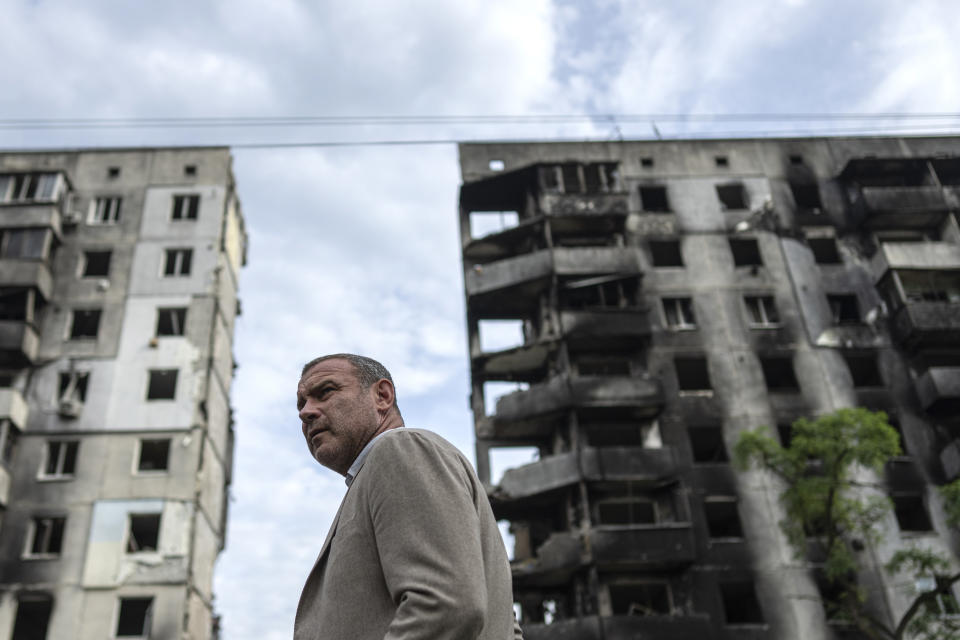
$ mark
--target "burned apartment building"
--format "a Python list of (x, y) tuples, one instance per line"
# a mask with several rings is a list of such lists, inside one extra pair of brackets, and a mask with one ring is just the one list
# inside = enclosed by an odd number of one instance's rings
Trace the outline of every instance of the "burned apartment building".
[(246, 236), (227, 147), (0, 152), (0, 518), (0, 638), (18, 640), (119, 638), (130, 637), (210, 639), (217, 636), (211, 583), (214, 563), (224, 543), (234, 435), (228, 394), (233, 374), (232, 338), (238, 307), (238, 273), (245, 260)]
[[(796, 557), (777, 524), (783, 517), (778, 479), (761, 471), (737, 472), (730, 464), (731, 449), (741, 431), (766, 424), (772, 435), (787, 438), (792, 420), (854, 406), (886, 411), (901, 435), (905, 454), (888, 464), (881, 480), (895, 507), (883, 523), (883, 541), (861, 551), (858, 577), (876, 614), (891, 623), (903, 613), (918, 587), (880, 569), (895, 549), (912, 542), (957, 557), (958, 534), (947, 527), (937, 487), (960, 475), (960, 137), (836, 138), (461, 144), (460, 220), (478, 469), (498, 518), (509, 527), (516, 603), (528, 640), (649, 638), (810, 640), (853, 636), (851, 630), (825, 613), (816, 564)], [(518, 448), (533, 449), (537, 458), (491, 477), (498, 457)]]

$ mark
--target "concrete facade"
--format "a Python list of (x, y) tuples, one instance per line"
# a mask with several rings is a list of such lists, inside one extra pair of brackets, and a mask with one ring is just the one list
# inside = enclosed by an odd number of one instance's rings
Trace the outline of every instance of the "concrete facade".
[(239, 307), (238, 280), (248, 244), (227, 148), (193, 148), (0, 152), (0, 498), (0, 637), (16, 640), (131, 637), (208, 639), (218, 637), (212, 590), (213, 565), (224, 544), (233, 444), (233, 425), (229, 397), (234, 365), (232, 338)]
[[(874, 614), (890, 624), (905, 611), (918, 586), (881, 568), (895, 550), (911, 543), (943, 551), (957, 563), (960, 535), (947, 527), (937, 487), (960, 475), (960, 137), (921, 137), (461, 144), (460, 221), (478, 468), (498, 517), (511, 532), (515, 595), (526, 638), (684, 638), (812, 640), (855, 636), (850, 628), (827, 618), (818, 586), (816, 559), (798, 558), (780, 531), (779, 481), (764, 472), (735, 472), (728, 459), (740, 432), (763, 424), (783, 440), (793, 420), (855, 405), (887, 412), (901, 433), (905, 455), (890, 463), (880, 481), (897, 506), (883, 524), (883, 542), (859, 552), (859, 578)], [(493, 478), (491, 458), (516, 447), (533, 448), (538, 459)]]

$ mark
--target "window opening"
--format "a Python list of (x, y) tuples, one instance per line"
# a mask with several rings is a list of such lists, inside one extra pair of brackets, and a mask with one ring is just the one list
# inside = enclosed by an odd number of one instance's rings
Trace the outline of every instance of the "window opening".
[(168, 468), (170, 444), (171, 440), (168, 438), (164, 439), (142, 439), (140, 442), (140, 451), (137, 471), (166, 471)]
[(540, 460), (540, 448), (533, 446), (517, 446), (515, 447), (492, 447), (489, 452), (490, 472), (490, 480), (493, 485), (499, 484), (505, 472), (509, 469), (524, 466)]
[(150, 370), (147, 396), (147, 400), (170, 400), (174, 399), (178, 370), (174, 369), (165, 369), (161, 370)]
[(10, 259), (44, 259), (47, 254), (47, 241), (48, 233), (46, 229), (8, 229), (1, 232), (0, 239), (1, 256)]
[(738, 511), (736, 498), (732, 496), (707, 496), (704, 503), (704, 511), (709, 537), (714, 539), (721, 538), (743, 538), (743, 533)]
[(756, 596), (753, 581), (742, 581), (740, 582), (723, 582), (719, 584), (726, 624), (730, 625), (743, 624), (760, 624), (764, 622), (762, 610)]
[(14, 623), (11, 640), (46, 640), (49, 621), (53, 603), (52, 598), (46, 595), (37, 594), (21, 595), (18, 600), (16, 617)]
[(503, 160), (494, 159), (489, 161), (488, 166), (489, 170), (494, 171), (503, 171), (505, 168), (505, 164)]
[(859, 324), (861, 320), (858, 302), (856, 295), (852, 294), (829, 294), (827, 297), (831, 313), (831, 318), (834, 325), (848, 325)]
[(741, 210), (747, 208), (745, 189), (742, 183), (732, 183), (730, 184), (719, 184), (715, 186), (717, 195), (723, 210)]
[(764, 377), (768, 390), (773, 391), (798, 390), (799, 384), (796, 378), (791, 358), (782, 357), (761, 357), (760, 361)]
[(776, 429), (777, 427), (778, 436), (782, 447), (787, 448), (791, 445), (793, 436), (793, 428), (791, 423), (778, 423)]
[(582, 192), (582, 188), (580, 180), (580, 165), (576, 163), (565, 163), (561, 165), (561, 171), (563, 182), (563, 192), (569, 194), (577, 194)]
[(110, 166), (107, 171), (108, 178), (118, 178), (121, 173), (121, 168), (114, 166)]
[(727, 156), (723, 155), (714, 156), (715, 166), (719, 168), (725, 168), (729, 167), (729, 160)]
[(711, 391), (712, 387), (708, 370), (707, 361), (704, 357), (675, 357), (674, 362), (680, 391)]
[(670, 615), (672, 611), (671, 597), (669, 586), (664, 583), (609, 583), (608, 588), (613, 615), (648, 616)]
[(187, 308), (181, 307), (176, 308), (159, 308), (157, 315), (156, 336), (181, 336), (185, 334), (185, 324), (187, 312)]
[(820, 195), (819, 188), (817, 183), (808, 183), (790, 182), (789, 186), (798, 209), (808, 211), (819, 212), (822, 208), (822, 201)]
[(186, 195), (175, 195), (173, 198), (173, 204), (171, 218), (173, 220), (197, 220), (198, 214), (200, 197), (196, 194), (190, 194)]
[(629, 360), (613, 358), (581, 356), (576, 358), (576, 368), (578, 376), (629, 376), (631, 372), (630, 364)]
[(149, 633), (153, 598), (121, 598), (117, 623), (116, 637), (146, 637)]
[(35, 517), (32, 521), (33, 536), (29, 548), (29, 555), (55, 555), (61, 552), (66, 517)]
[(0, 448), (0, 460), (6, 465), (10, 464), (16, 451), (20, 436), (20, 430), (13, 422), (8, 419), (2, 419), (0, 423), (3, 433), (3, 442)]
[(689, 296), (680, 298), (661, 298), (662, 306), (667, 326), (671, 329), (679, 330), (692, 329), (696, 329), (696, 322), (692, 300)]
[(658, 422), (654, 420), (646, 423), (631, 422), (621, 423), (606, 423), (584, 424), (589, 444), (594, 447), (639, 447), (649, 449), (663, 448)]
[(844, 354), (844, 358), (850, 372), (854, 387), (878, 387), (883, 386), (883, 380), (877, 362), (875, 355), (864, 355)]
[(514, 210), (500, 210), (496, 211), (471, 211), (469, 215), (470, 231), (471, 238), (478, 238), (495, 233), (498, 233), (518, 226), (519, 222), (519, 213)]
[(114, 196), (106, 196), (102, 197), (98, 197), (93, 200), (89, 219), (89, 223), (93, 225), (98, 225), (115, 224), (119, 222), (121, 212), (122, 198)]
[(42, 476), (46, 478), (68, 478), (74, 476), (79, 445), (78, 441), (48, 441), (47, 446), (46, 459)]
[(111, 260), (112, 251), (88, 251), (84, 253), (84, 265), (82, 275), (84, 277), (108, 277)]
[(758, 267), (764, 265), (757, 240), (752, 238), (730, 238), (729, 243), (735, 267)]
[(196, 165), (190, 164), (184, 165), (184, 175), (192, 177), (197, 175), (197, 169)]
[(744, 300), (748, 313), (748, 318), (749, 324), (753, 327), (769, 327), (778, 326), (780, 321), (774, 297), (772, 296), (744, 296)]
[(667, 194), (667, 190), (665, 186), (640, 186), (639, 189), (642, 210), (650, 212), (670, 212)]
[(669, 240), (653, 241), (648, 241), (653, 267), (684, 267), (680, 243), (678, 240)]
[(165, 259), (163, 276), (186, 276), (191, 273), (192, 249), (167, 249), (165, 252)]
[(624, 278), (618, 275), (612, 275), (580, 279), (567, 279), (563, 281), (559, 293), (558, 306), (564, 310), (572, 310), (596, 308), (614, 308), (635, 307), (637, 303), (637, 278), (633, 277)]
[(717, 426), (688, 427), (688, 435), (691, 445), (693, 461), (697, 463), (726, 463), (729, 459), (723, 436), (722, 428)]
[(641, 160), (641, 166), (644, 168), (652, 168), (654, 165), (654, 158), (650, 157), (642, 157)]
[(0, 202), (52, 201), (57, 199), (62, 184), (59, 174), (53, 173), (27, 173), (25, 174), (10, 174), (0, 175)]
[(92, 339), (97, 337), (101, 313), (101, 309), (75, 309), (72, 314), (72, 322), (70, 332), (70, 339)]
[(897, 271), (896, 273), (901, 283), (907, 302), (913, 303), (926, 302), (937, 302), (960, 303), (960, 272), (932, 271)]
[(797, 154), (789, 154), (789, 160), (790, 164), (796, 165), (800, 165), (804, 164), (804, 160), (802, 156)]
[(484, 383), (483, 387), (485, 414), (489, 416), (495, 415), (497, 402), (503, 397), (512, 393), (529, 389), (529, 384), (525, 382), (490, 381)]
[(158, 547), (158, 540), (160, 528), (161, 514), (157, 513), (149, 514), (130, 514), (129, 521), (128, 541), (126, 549), (127, 553), (132, 553), (148, 551), (156, 551)]
[(835, 238), (828, 238), (808, 238), (807, 241), (812, 252), (816, 263), (821, 264), (841, 264), (842, 260), (840, 256)]
[(918, 494), (898, 494), (891, 496), (894, 506), (894, 511), (900, 530), (904, 532), (925, 532), (933, 529), (922, 495)]

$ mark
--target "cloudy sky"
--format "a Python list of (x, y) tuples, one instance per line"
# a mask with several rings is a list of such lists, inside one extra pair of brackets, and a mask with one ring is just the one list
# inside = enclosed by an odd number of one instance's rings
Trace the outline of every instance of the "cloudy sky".
[[(478, 125), (24, 129), (2, 124), (13, 118), (86, 118), (562, 114), (663, 114), (960, 112), (960, 3), (952, 1), (714, 0), (641, 1), (445, 0), (310, 2), (303, 0), (169, 0), (161, 4), (99, 0), (0, 0), (0, 148), (100, 145), (252, 144), (381, 140), (652, 137), (652, 122), (600, 118), (572, 125)], [(467, 406), (468, 375), (456, 212), (458, 169), (455, 145), (235, 148), (235, 171), (252, 244), (241, 290), (245, 307), (236, 338), (237, 449), (227, 549), (218, 562), (215, 587), (226, 640), (290, 638), (297, 596), (345, 488), (340, 477), (312, 463), (302, 443), (293, 400), (300, 364), (317, 354), (344, 350), (372, 354), (393, 370), (406, 423), (439, 431), (472, 457), (472, 428)], [(679, 123), (650, 117), (664, 137), (774, 130), (781, 123)], [(792, 132), (816, 133), (857, 123), (790, 124)]]

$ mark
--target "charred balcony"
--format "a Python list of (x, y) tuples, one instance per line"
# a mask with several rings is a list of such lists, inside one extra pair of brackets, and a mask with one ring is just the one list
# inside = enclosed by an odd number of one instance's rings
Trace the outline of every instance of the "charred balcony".
[(636, 417), (655, 415), (663, 407), (664, 397), (661, 382), (647, 377), (619, 376), (580, 376), (560, 375), (524, 390), (515, 392), (502, 397), (498, 400), (493, 418), (494, 428), (509, 427), (514, 424), (540, 420), (567, 410), (597, 407), (617, 407), (632, 410)]
[(670, 638), (674, 640), (709, 640), (715, 637), (714, 624), (707, 615), (620, 615), (611, 617), (591, 616), (554, 621), (550, 624), (526, 624), (522, 626), (525, 640), (632, 640), (636, 638)]
[(915, 227), (929, 227), (940, 223), (950, 210), (950, 205), (940, 184), (935, 177), (930, 158), (859, 158), (849, 161), (839, 177), (849, 185), (848, 192), (855, 219), (859, 220), (866, 228), (873, 229)]
[(960, 415), (960, 365), (951, 367), (932, 367), (926, 370), (916, 381), (916, 387), (920, 402), (925, 411), (935, 416), (950, 417)]
[(30, 365), (35, 362), (39, 346), (39, 336), (34, 326), (22, 320), (0, 320), (0, 366), (6, 366), (17, 368)]
[(920, 302), (909, 302), (894, 313), (893, 320), (893, 330), (896, 338), (908, 348), (917, 349), (960, 346), (960, 302), (936, 302), (922, 301)]

